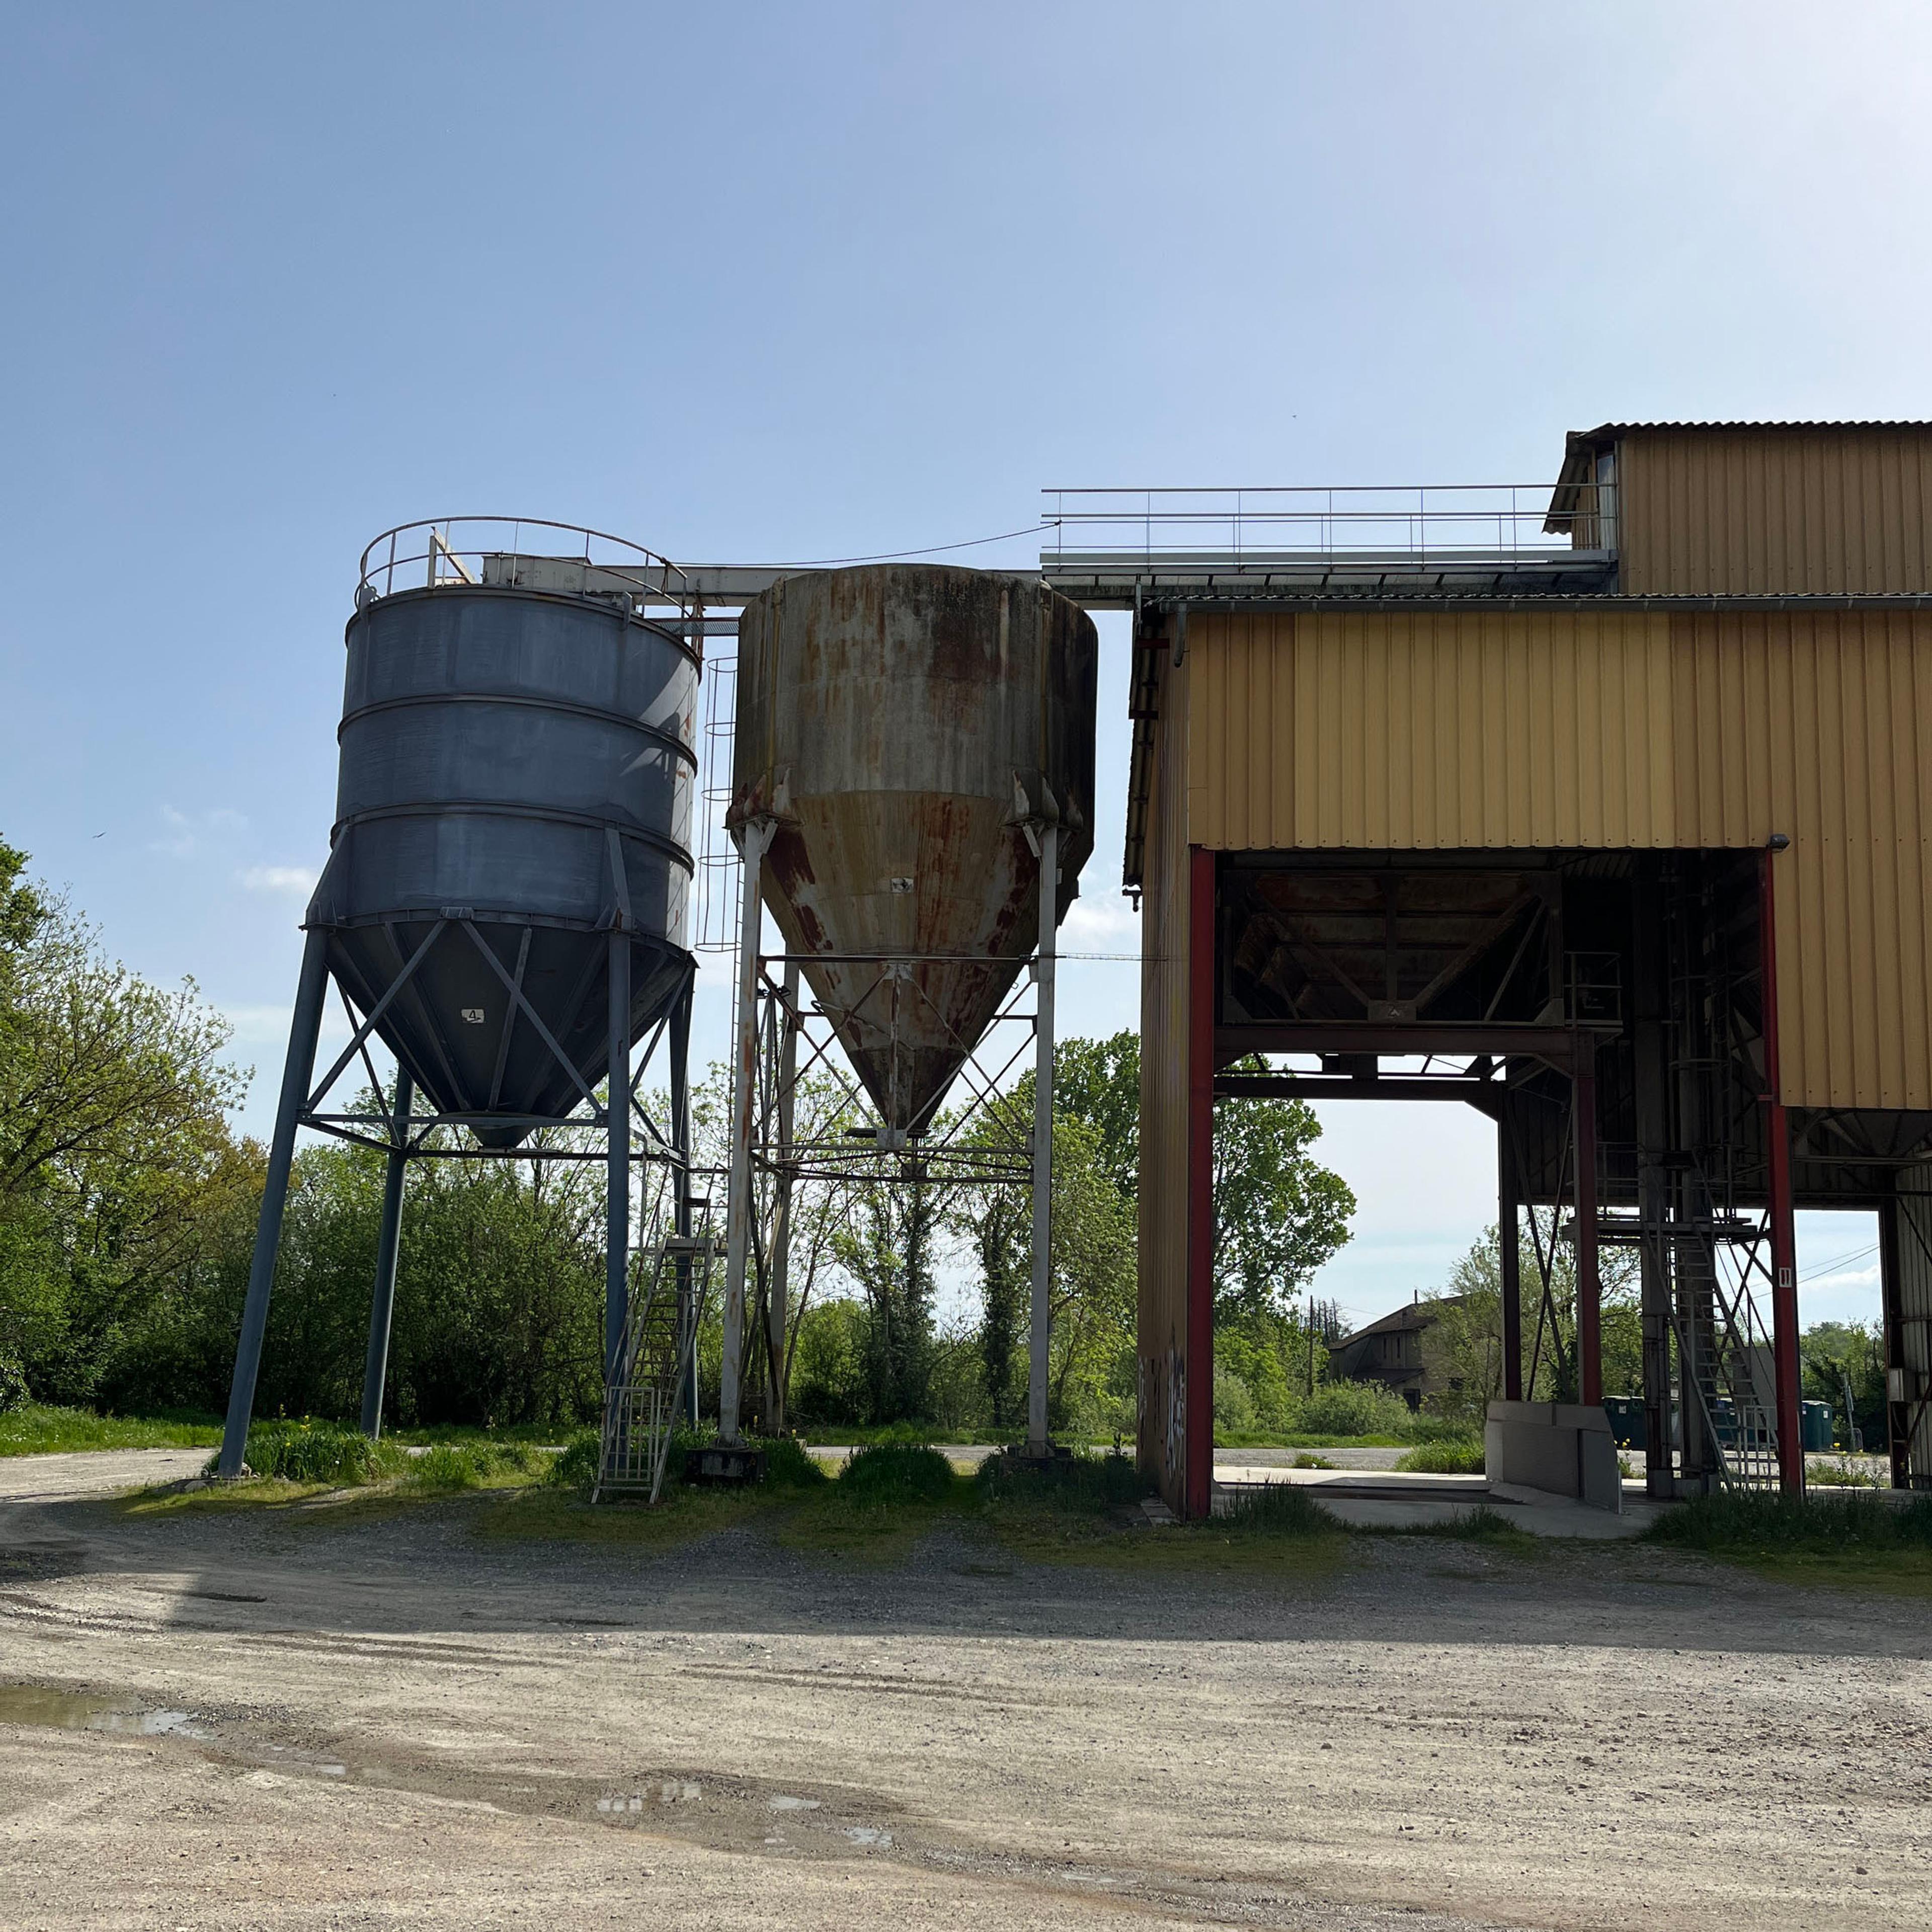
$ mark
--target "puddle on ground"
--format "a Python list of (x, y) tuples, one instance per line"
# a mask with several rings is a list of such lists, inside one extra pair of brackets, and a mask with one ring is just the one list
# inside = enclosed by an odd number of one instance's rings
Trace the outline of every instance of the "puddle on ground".
[(70, 1692), (28, 1684), (0, 1683), (0, 1723), (150, 1736), (173, 1736), (200, 1741), (211, 1739), (214, 1732), (192, 1713), (175, 1708), (143, 1706), (131, 1699), (110, 1699), (98, 1694)]

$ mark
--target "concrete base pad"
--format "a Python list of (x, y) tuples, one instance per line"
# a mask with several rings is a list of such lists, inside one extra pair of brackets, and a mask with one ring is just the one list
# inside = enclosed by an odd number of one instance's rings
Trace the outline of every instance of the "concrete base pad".
[(1300, 1470), (1276, 1466), (1216, 1462), (1216, 1498), (1234, 1492), (1228, 1485), (1282, 1481), (1312, 1489), (1340, 1520), (1360, 1526), (1399, 1528), (1442, 1526), (1485, 1503), (1529, 1534), (1615, 1540), (1635, 1537), (1655, 1520), (1664, 1507), (1645, 1500), (1641, 1484), (1624, 1485), (1624, 1510), (1618, 1514), (1544, 1492), (1490, 1480), (1484, 1477), (1346, 1471)]

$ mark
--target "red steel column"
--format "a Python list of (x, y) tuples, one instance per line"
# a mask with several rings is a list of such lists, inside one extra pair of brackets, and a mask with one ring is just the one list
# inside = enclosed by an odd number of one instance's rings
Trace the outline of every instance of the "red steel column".
[(1503, 1399), (1514, 1402), (1523, 1400), (1520, 1272), (1519, 1181), (1507, 1118), (1498, 1123), (1499, 1268), (1503, 1360)]
[(1603, 1398), (1601, 1348), (1601, 1301), (1598, 1247), (1596, 1083), (1594, 1068), (1578, 1071), (1574, 1078), (1576, 1116), (1576, 1249), (1580, 1401), (1585, 1406), (1600, 1406)]
[(1188, 1114), (1187, 1122), (1188, 1218), (1186, 1320), (1186, 1516), (1202, 1520), (1211, 1514), (1213, 1459), (1214, 1045), (1215, 1000), (1215, 860), (1211, 850), (1190, 848)]
[(1768, 1160), (1768, 1231), (1772, 1257), (1773, 1346), (1780, 1486), (1788, 1492), (1802, 1494), (1805, 1480), (1800, 1401), (1798, 1306), (1796, 1281), (1795, 1227), (1787, 1114), (1781, 1095), (1774, 905), (1773, 852), (1768, 848), (1760, 855), (1761, 986), (1766, 1084), (1765, 1127)]

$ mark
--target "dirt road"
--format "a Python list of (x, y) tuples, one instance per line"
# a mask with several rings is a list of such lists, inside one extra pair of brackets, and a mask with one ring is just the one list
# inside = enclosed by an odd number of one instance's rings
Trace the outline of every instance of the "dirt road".
[(682, 1552), (480, 1539), (474, 1498), (340, 1528), (233, 1515), (131, 1520), (98, 1498), (117, 1480), (151, 1478), (148, 1462), (104, 1456), (0, 1462), (0, 1917), (8, 1927), (959, 1927), (1246, 1925), (1309, 1928), (1892, 1926), (1924, 1924), (1932, 1868), (1932, 1622), (1924, 1601), (1792, 1591), (1641, 1546), (1550, 1547), (1528, 1559), (1430, 1538), (1365, 1538), (1339, 1573), (1210, 1584), (1142, 1572), (1030, 1566), (950, 1534), (888, 1574), (842, 1574), (735, 1532)]

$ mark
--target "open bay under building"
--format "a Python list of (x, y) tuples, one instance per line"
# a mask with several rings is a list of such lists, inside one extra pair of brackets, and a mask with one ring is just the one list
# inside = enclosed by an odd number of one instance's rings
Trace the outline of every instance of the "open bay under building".
[[(1600, 1400), (1599, 1251), (1622, 1244), (1640, 1258), (1648, 1484), (1660, 1496), (1729, 1484), (1802, 1483), (1793, 1209), (1876, 1209), (1880, 1219), (1893, 1481), (1932, 1488), (1932, 424), (1611, 424), (1570, 436), (1555, 491), (1068, 493), (1043, 574), (1082, 603), (1133, 608), (1132, 753), (1125, 882), (1144, 895), (1139, 1454), (1172, 1506), (1202, 1516), (1212, 1502), (1212, 1136), (1216, 1096), (1258, 1093), (1462, 1102), (1496, 1121), (1508, 1397), (1543, 1363), (1583, 1403)], [(1574, 1316), (1550, 1291), (1562, 1254), (1574, 1266)]]

